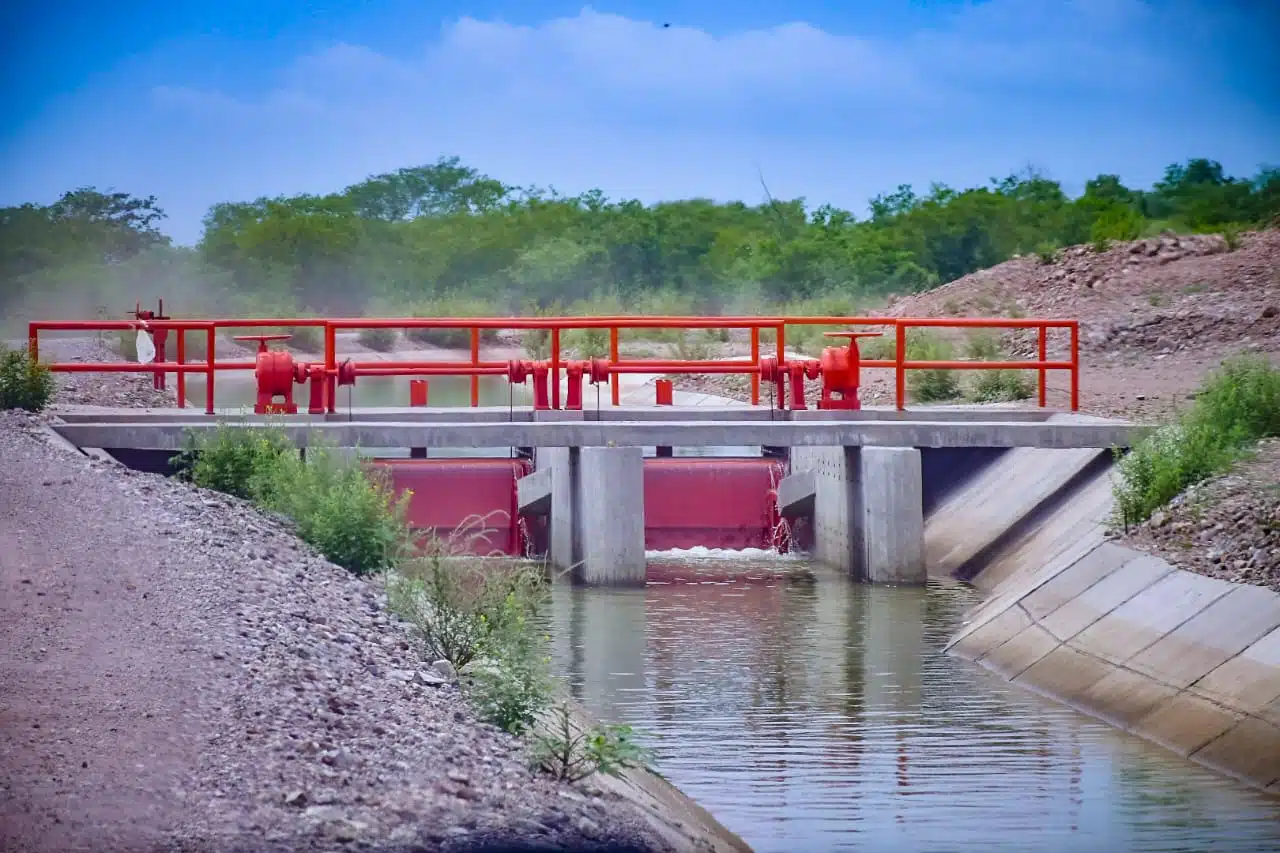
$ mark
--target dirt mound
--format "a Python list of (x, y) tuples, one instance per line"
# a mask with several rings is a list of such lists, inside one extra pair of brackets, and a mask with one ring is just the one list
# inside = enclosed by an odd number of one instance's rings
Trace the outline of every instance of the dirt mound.
[[(1264, 350), (1280, 349), (1280, 230), (1244, 233), (1233, 251), (1221, 235), (1166, 236), (1117, 244), (1100, 253), (1091, 246), (1074, 246), (1061, 251), (1050, 263), (1035, 256), (1020, 257), (964, 277), (931, 291), (895, 300), (884, 313), (889, 316), (1029, 316), (1079, 318), (1084, 351), (1138, 350), (1148, 352), (1249, 347)], [(1055, 340), (1054, 350), (1065, 346)]]

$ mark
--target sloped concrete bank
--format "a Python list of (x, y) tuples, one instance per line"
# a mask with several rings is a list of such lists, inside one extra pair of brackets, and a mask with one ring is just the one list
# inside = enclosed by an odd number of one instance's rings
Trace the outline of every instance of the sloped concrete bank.
[[(989, 556), (971, 582), (989, 592), (987, 599), (970, 613), (947, 647), (948, 653), (973, 661), (1005, 678), (1270, 793), (1280, 795), (1280, 595), (1261, 587), (1232, 583), (1175, 568), (1162, 559), (1107, 540), (1105, 521), (1111, 509), (1111, 473), (1104, 471), (1071, 486), (1068, 495), (1031, 524), (1009, 529), (1001, 547)], [(1017, 487), (1007, 485), (1002, 501), (1018, 502)]]

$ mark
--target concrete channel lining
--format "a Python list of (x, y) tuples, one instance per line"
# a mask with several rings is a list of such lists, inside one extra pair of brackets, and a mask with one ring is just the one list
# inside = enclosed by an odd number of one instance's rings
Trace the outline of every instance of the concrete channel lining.
[[(1129, 446), (1139, 428), (1124, 422), (1079, 422), (1057, 423), (885, 421), (793, 422), (708, 421), (603, 422), (566, 421), (562, 422), (450, 422), (446, 423), (348, 422), (279, 423), (279, 428), (301, 447), (318, 436), (325, 442), (344, 447), (391, 447), (466, 448), (498, 447), (753, 446), (986, 447), (1072, 449)], [(62, 423), (54, 427), (63, 437), (80, 447), (120, 448), (173, 451), (182, 449), (187, 433), (217, 428), (219, 422)], [(230, 427), (254, 427), (262, 424), (248, 421), (221, 421)]]

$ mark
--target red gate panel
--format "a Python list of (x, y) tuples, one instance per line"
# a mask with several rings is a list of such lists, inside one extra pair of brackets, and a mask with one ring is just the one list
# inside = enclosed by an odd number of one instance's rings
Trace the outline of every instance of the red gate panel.
[[(460, 458), (456, 459), (375, 459), (375, 463), (388, 469), (397, 497), (405, 489), (413, 490), (407, 509), (407, 521), (413, 530), (430, 531), (446, 541), (462, 526), (454, 540), (462, 551), (483, 555), (497, 553), (515, 556), (524, 552), (518, 516), (516, 480), (531, 471), (531, 464), (525, 459)], [(473, 534), (484, 534), (479, 538), (473, 538)]]
[(777, 521), (776, 498), (773, 492), (783, 475), (783, 464), (776, 460), (757, 458), (669, 457), (646, 459), (644, 473), (645, 546), (648, 551), (698, 547), (729, 549), (759, 548), (767, 549), (773, 546)]

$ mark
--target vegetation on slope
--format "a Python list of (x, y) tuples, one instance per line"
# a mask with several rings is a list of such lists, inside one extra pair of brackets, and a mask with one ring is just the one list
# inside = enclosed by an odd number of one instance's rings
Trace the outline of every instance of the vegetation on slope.
[(539, 615), (550, 593), (545, 572), (523, 564), (485, 561), (457, 555), (447, 542), (412, 535), (403, 517), (409, 494), (396, 498), (387, 483), (361, 462), (314, 443), (303, 457), (283, 433), (275, 430), (250, 430), (225, 426), (190, 438), (177, 464), (181, 477), (195, 484), (241, 497), (291, 519), (299, 536), (334, 563), (360, 575), (379, 573), (386, 587), (389, 607), (412, 626), (425, 663), (461, 674), (461, 684), (482, 720), (529, 739), (531, 762), (558, 779), (576, 781), (597, 771), (611, 773), (647, 762), (650, 753), (633, 742), (629, 726), (600, 725), (583, 728), (573, 724), (568, 706), (556, 700)]
[(927, 288), (1024, 253), (1052, 257), (1060, 246), (1131, 238), (1168, 228), (1229, 233), (1280, 216), (1280, 170), (1264, 170), (1253, 179), (1229, 178), (1218, 163), (1202, 158), (1167, 167), (1164, 178), (1148, 191), (1126, 188), (1115, 175), (1098, 175), (1075, 200), (1056, 182), (1030, 172), (961, 191), (937, 184), (924, 196), (906, 186), (872, 199), (868, 218), (798, 199), (754, 205), (694, 199), (645, 205), (633, 200), (610, 200), (597, 190), (576, 196), (512, 187), (447, 157), (433, 164), (378, 175), (334, 193), (219, 203), (209, 210), (198, 247), (174, 248), (158, 228), (165, 215), (154, 198), (79, 188), (48, 206), (32, 204), (0, 209), (0, 307), (8, 317), (62, 313), (117, 316), (141, 296), (166, 295), (181, 313), (352, 314), (371, 309), (413, 314), (656, 309), (743, 312), (811, 299), (835, 299), (848, 306)]
[(1185, 489), (1224, 471), (1251, 449), (1259, 439), (1280, 436), (1280, 370), (1258, 355), (1232, 358), (1206, 380), (1193, 405), (1177, 422), (1157, 429), (1118, 459), (1115, 492), (1118, 522), (1125, 525), (1144, 521)]

